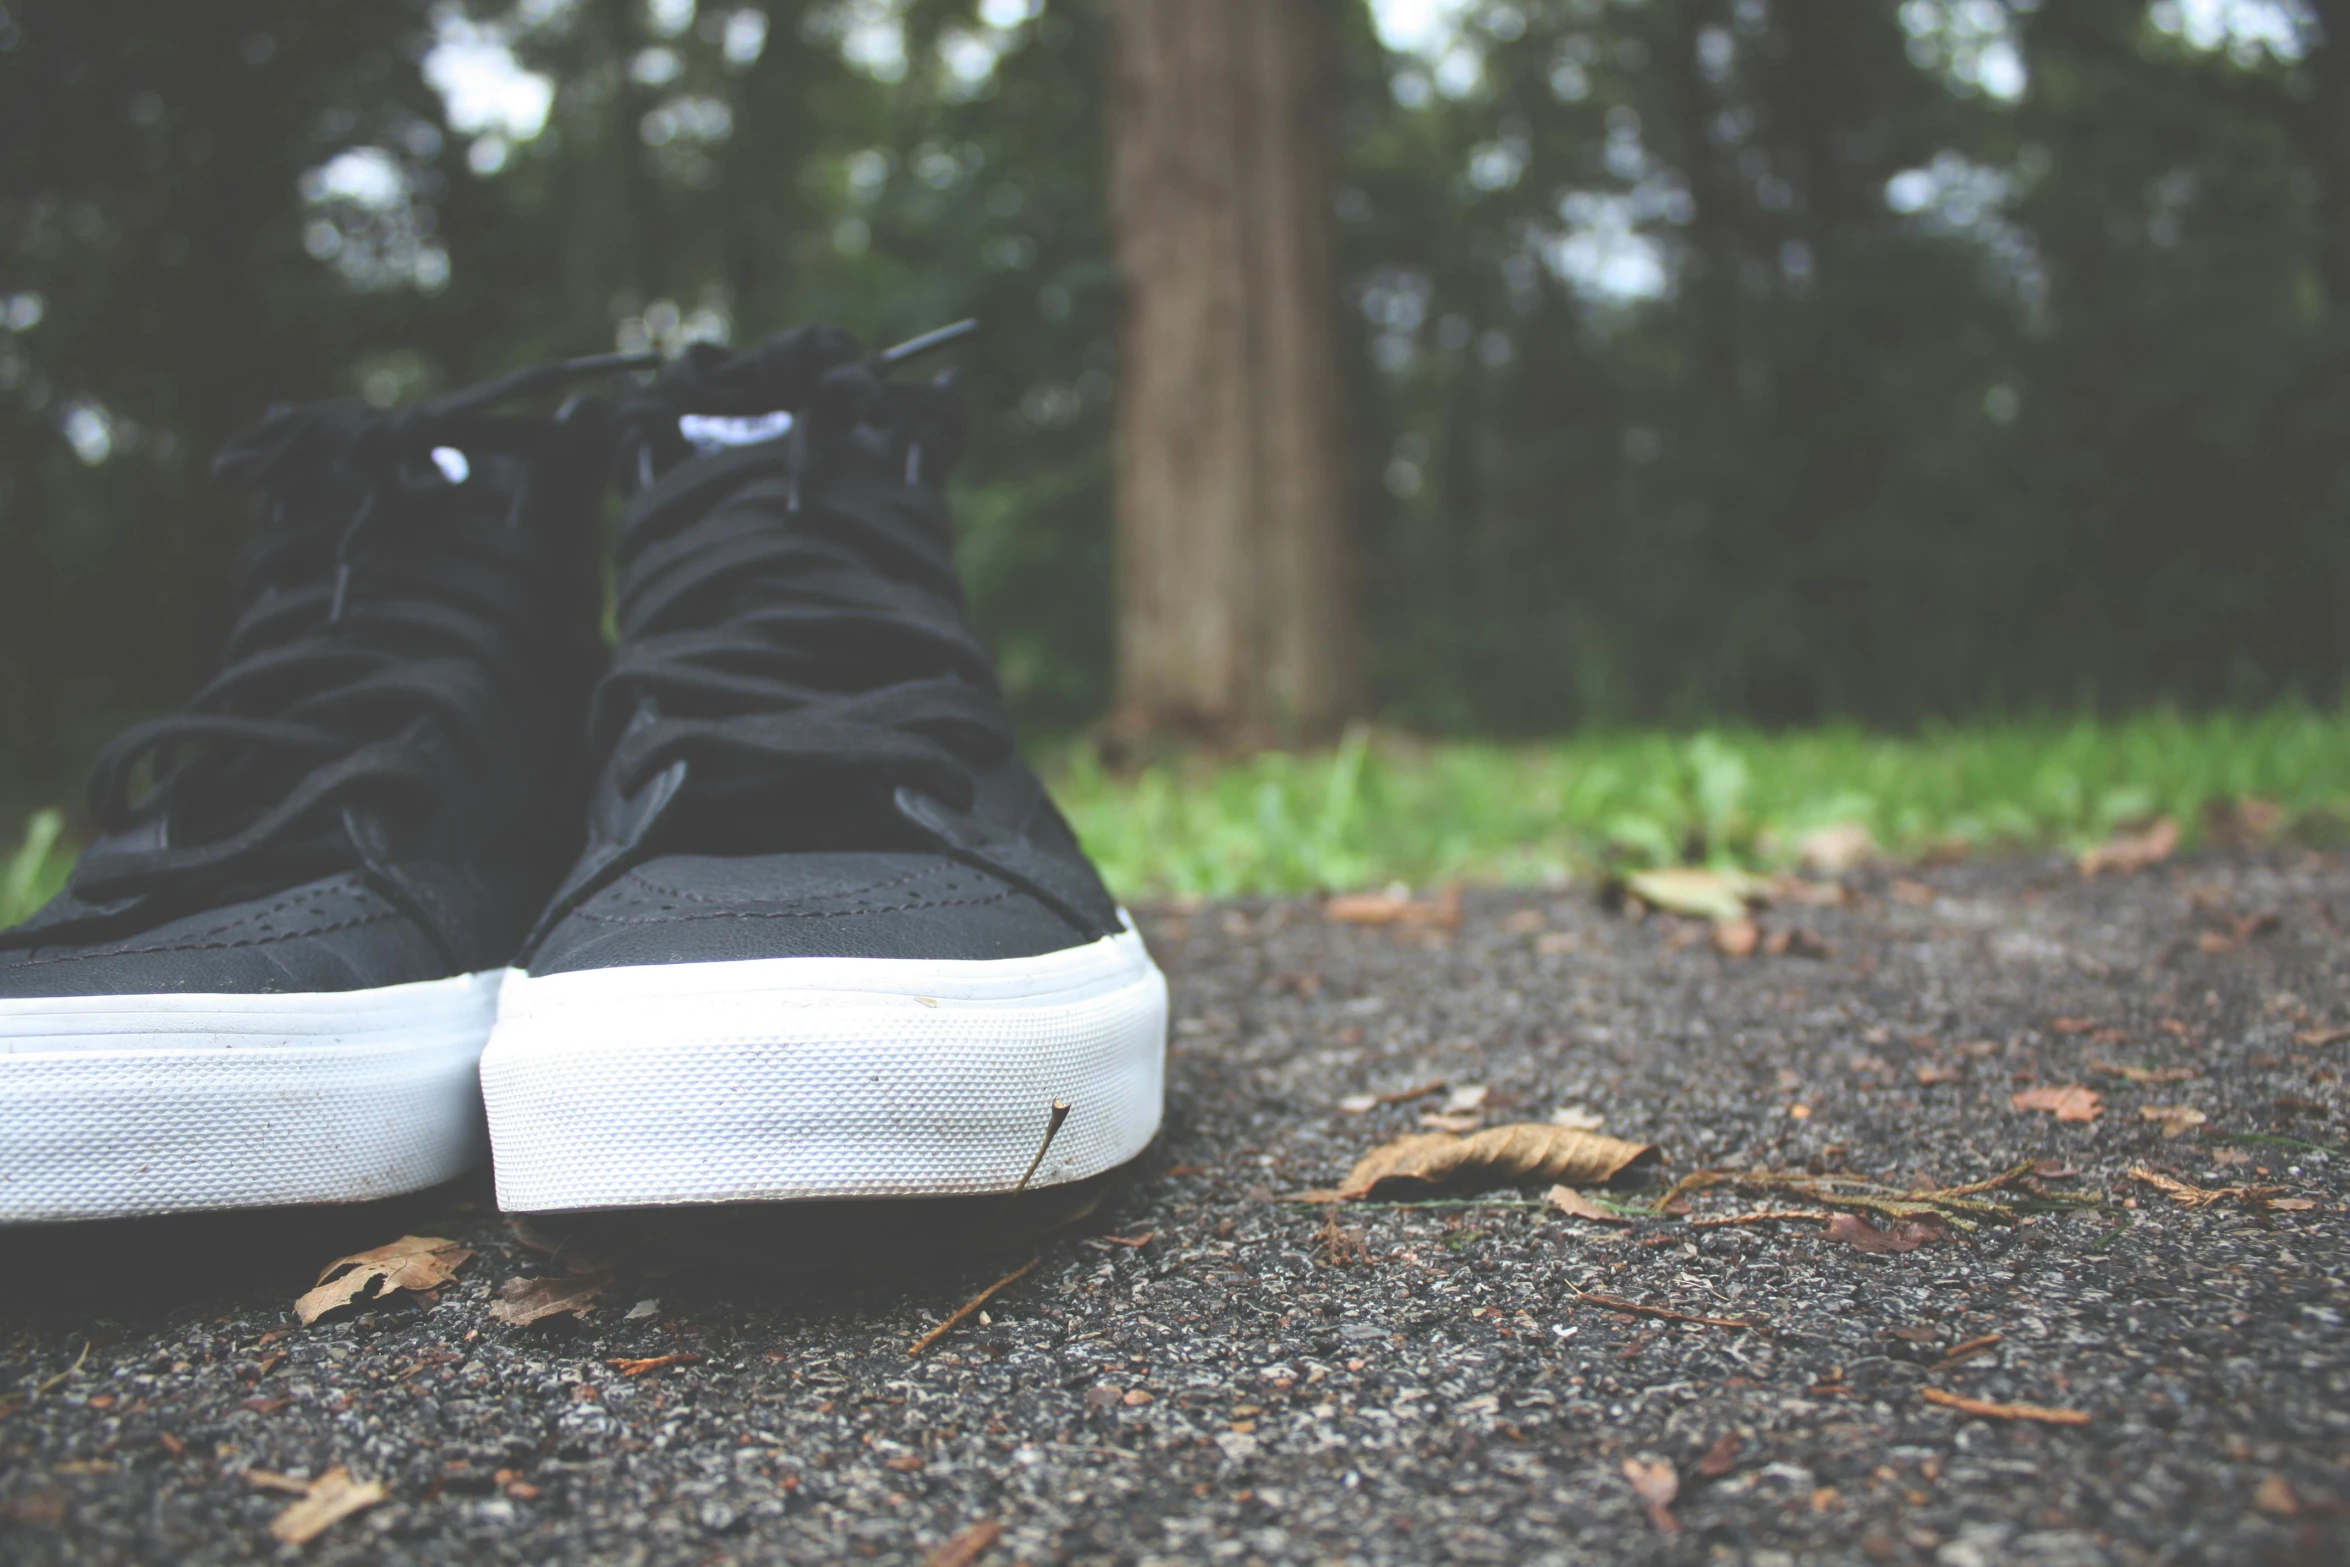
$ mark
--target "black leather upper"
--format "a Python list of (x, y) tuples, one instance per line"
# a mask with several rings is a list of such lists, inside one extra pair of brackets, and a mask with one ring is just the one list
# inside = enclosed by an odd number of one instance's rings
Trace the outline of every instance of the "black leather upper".
[[(635, 434), (621, 466), (642, 484), (621, 524), (619, 645), (594, 705), (598, 774), (589, 812), (589, 848), (551, 905), (525, 963), (534, 975), (620, 966), (805, 956), (978, 959), (1031, 956), (1093, 941), (1122, 928), (1115, 905), (1039, 782), (1014, 749), (988, 655), (969, 623), (954, 570), (942, 480), (960, 440), (960, 410), (941, 386), (901, 386), (841, 333), (789, 333), (746, 355), (697, 355), (624, 415)], [(695, 456), (678, 437), (680, 414), (769, 412), (793, 413), (789, 436)]]

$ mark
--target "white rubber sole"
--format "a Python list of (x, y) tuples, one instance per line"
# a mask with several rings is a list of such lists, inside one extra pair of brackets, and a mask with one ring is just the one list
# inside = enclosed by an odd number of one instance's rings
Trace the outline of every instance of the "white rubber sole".
[(107, 1218), (229, 1208), (370, 1200), (430, 1186), (459, 1174), (484, 1152), (476, 1063), (494, 1021), (503, 971), (370, 990), (289, 994), (178, 994), (0, 999), (0, 1223)]
[(1031, 958), (983, 961), (806, 958), (639, 966), (508, 980), (481, 1072), (501, 1208), (526, 1212), (679, 1204), (980, 1194), (1013, 1188), (1041, 1148), (1056, 1100), (1071, 1107), (1031, 1186), (1082, 1180), (1133, 1159), (1154, 1136), (1162, 1116), (1167, 1007), (1166, 983), (1131, 927), (1087, 946)]

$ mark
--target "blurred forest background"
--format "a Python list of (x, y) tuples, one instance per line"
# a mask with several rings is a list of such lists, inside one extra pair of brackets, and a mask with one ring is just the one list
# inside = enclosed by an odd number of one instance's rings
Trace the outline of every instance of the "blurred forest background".
[[(1640, 723), (1861, 721), (2337, 697), (2350, 549), (2350, 2), (2289, 0), (1315, 0), (1328, 8), (1334, 320), (1369, 694), (1384, 723), (1497, 736)], [(182, 697), (212, 657), (227, 559), (247, 524), (206, 477), (210, 450), (272, 401), (331, 394), (404, 399), (548, 355), (755, 335), (815, 316), (888, 340), (973, 314), (987, 329), (965, 356), (978, 429), (962, 478), (963, 567), (1022, 722), (1041, 734), (1098, 718), (1112, 698), (1112, 432), (1122, 290), (1108, 214), (1108, 0), (0, 0), (0, 804), (65, 799), (88, 751), (124, 718)]]

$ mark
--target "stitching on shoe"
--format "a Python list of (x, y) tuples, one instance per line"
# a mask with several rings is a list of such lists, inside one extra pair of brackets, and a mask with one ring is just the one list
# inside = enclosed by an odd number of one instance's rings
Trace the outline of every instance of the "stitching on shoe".
[(662, 915), (640, 918), (598, 913), (588, 907), (575, 910), (573, 917), (611, 925), (652, 925), (716, 920), (819, 919), (853, 918), (929, 909), (978, 907), (1004, 903), (1012, 897), (1012, 889), (1006, 888), (989, 897), (957, 900), (921, 900), (895, 905), (822, 911), (735, 911)]
[[(662, 895), (696, 903), (723, 906), (738, 906), (745, 903), (769, 901), (750, 896), (728, 897), (695, 892), (653, 881), (640, 871), (631, 873), (621, 886), (640, 886)], [(892, 878), (871, 882), (866, 885), (837, 890), (824, 896), (830, 899), (848, 898), (900, 887), (937, 875), (944, 869), (962, 868), (958, 862), (947, 861)]]
[(70, 952), (51, 957), (28, 956), (9, 966), (26, 968), (81, 961), (96, 961), (109, 958), (181, 952), (230, 950), (266, 946), (299, 937), (329, 934), (392, 921), (400, 917), (389, 911), (379, 911), (350, 919), (295, 931), (273, 932), (265, 936), (238, 940), (182, 943), (139, 947), (117, 947)]

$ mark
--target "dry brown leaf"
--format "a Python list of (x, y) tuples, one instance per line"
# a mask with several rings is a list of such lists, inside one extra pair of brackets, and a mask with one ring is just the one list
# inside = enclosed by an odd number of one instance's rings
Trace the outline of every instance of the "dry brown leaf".
[(2204, 811), (2206, 836), (2213, 842), (2232, 847), (2249, 847), (2267, 842), (2275, 837), (2285, 823), (2285, 811), (2281, 803), (2264, 797), (2247, 796), (2231, 800), (2207, 802)]
[(1462, 910), (1459, 889), (1448, 888), (1432, 901), (1413, 900), (1405, 889), (1393, 888), (1383, 892), (1344, 894), (1329, 898), (1322, 909), (1327, 920), (1350, 924), (1455, 927), (1461, 922)]
[(2177, 822), (2171, 817), (2162, 817), (2141, 830), (2117, 832), (2104, 843), (2085, 852), (2078, 859), (2081, 875), (2092, 877), (2108, 871), (2126, 874), (2146, 869), (2167, 860), (2177, 849), (2180, 835)]
[(2266, 1198), (2267, 1207), (2274, 1210), (2293, 1212), (2313, 1211), (2318, 1205), (2315, 1199), (2287, 1197)]
[(2081, 1123), (2094, 1122), (2103, 1112), (2102, 1098), (2096, 1091), (2080, 1085), (2037, 1087), (2017, 1092), (2011, 1098), (2011, 1106), (2018, 1111), (2044, 1111), (2054, 1113), (2059, 1121)]
[(2134, 1084), (2147, 1085), (2162, 1085), (2191, 1080), (2200, 1075), (2195, 1068), (2184, 1066), (2153, 1068), (2125, 1065), (2099, 1060), (2092, 1060), (2087, 1063), (2090, 1070), (2106, 1075), (2120, 1077)]
[(306, 1326), (330, 1311), (401, 1290), (420, 1291), (434, 1289), (453, 1281), (457, 1270), (476, 1253), (449, 1239), (405, 1236), (380, 1248), (336, 1259), (320, 1272), (318, 1285), (300, 1297), (294, 1305), (298, 1320)]
[(567, 1277), (529, 1279), (519, 1277), (507, 1280), (500, 1288), (500, 1299), (492, 1303), (488, 1311), (492, 1320), (511, 1325), (527, 1325), (565, 1313), (583, 1317), (613, 1280), (613, 1273), (603, 1272)]
[(2295, 1032), (2294, 1042), (2305, 1048), (2323, 1048), (2350, 1038), (2350, 1028), (2333, 1027)]
[(1677, 1534), (1681, 1526), (1671, 1510), (1679, 1489), (1679, 1480), (1674, 1465), (1664, 1460), (1646, 1461), (1628, 1458), (1623, 1462), (1622, 1471), (1657, 1531), (1668, 1536)]
[(1742, 959), (1753, 956), (1761, 942), (1761, 930), (1751, 919), (1740, 918), (1714, 923), (1712, 935), (1714, 949), (1723, 956)]
[(242, 1477), (248, 1485), (256, 1489), (270, 1490), (297, 1496), (307, 1495), (311, 1485), (310, 1481), (281, 1473), (258, 1468), (250, 1468), (242, 1472)]
[(1333, 1212), (1314, 1236), (1318, 1265), (1326, 1267), (1350, 1266), (1359, 1263), (1367, 1264), (1373, 1260), (1363, 1231), (1341, 1226)]
[(1874, 860), (1877, 854), (1877, 846), (1870, 828), (1863, 822), (1845, 821), (1817, 827), (1799, 837), (1796, 846), (1801, 865), (1807, 873), (1818, 876), (1836, 877)]
[(1361, 1114), (1379, 1106), (1404, 1103), (1446, 1090), (1448, 1084), (1439, 1078), (1408, 1088), (1385, 1093), (1364, 1093), (1346, 1096), (1339, 1101), (1339, 1109), (1351, 1114)]
[(2302, 1502), (2285, 1476), (2271, 1473), (2260, 1481), (2255, 1491), (2253, 1505), (2258, 1511), (2279, 1517), (2294, 1517), (2302, 1511)]
[(927, 1558), (925, 1567), (974, 1567), (991, 1548), (1003, 1532), (1002, 1523), (989, 1519), (974, 1524), (944, 1543)]
[(2093, 1419), (2088, 1412), (2020, 1403), (1999, 1403), (1978, 1399), (1929, 1386), (1921, 1389), (1921, 1396), (1928, 1402), (1964, 1413), (1988, 1418), (2029, 1421), (2063, 1425), (2086, 1425)]
[(1897, 1221), (1889, 1229), (1879, 1229), (1857, 1213), (1842, 1212), (1832, 1218), (1825, 1233), (1828, 1240), (1850, 1245), (1857, 1250), (1872, 1253), (1907, 1253), (1931, 1242), (1946, 1238), (1946, 1228), (1939, 1223), (1907, 1219)]
[(1572, 1187), (1564, 1185), (1553, 1185), (1546, 1194), (1546, 1200), (1553, 1208), (1568, 1215), (1606, 1224), (1629, 1225), (1632, 1221), (1629, 1217), (1600, 1206)]
[(2052, 1019), (2048, 1026), (2055, 1033), (2066, 1035), (2086, 1034), (2096, 1032), (2104, 1026), (2100, 1021), (2094, 1018), (2078, 1016), (2063, 1016)]
[(2142, 1119), (2160, 1124), (2162, 1135), (2167, 1139), (2174, 1139), (2206, 1123), (2208, 1118), (2204, 1111), (2190, 1106), (2164, 1105), (2141, 1106), (2139, 1113)]
[(1737, 921), (1745, 919), (1749, 906), (1767, 896), (1768, 883), (1747, 873), (1690, 867), (1676, 867), (1636, 873), (1626, 878), (1624, 890), (1644, 903), (1667, 912), (1711, 921)]
[(1766, 956), (1791, 957), (1824, 960), (1833, 956), (1833, 948), (1813, 931), (1799, 927), (1771, 931), (1764, 940), (1762, 949)]
[(389, 1499), (389, 1490), (380, 1482), (357, 1482), (346, 1467), (337, 1466), (307, 1485), (304, 1496), (284, 1509), (270, 1525), (270, 1533), (282, 1543), (297, 1547), (304, 1546), (340, 1520)]
[(1365, 1198), (1384, 1183), (1509, 1185), (1541, 1180), (1576, 1186), (1602, 1185), (1632, 1166), (1657, 1157), (1656, 1145), (1636, 1143), (1578, 1129), (1538, 1123), (1513, 1123), (1462, 1136), (1436, 1132), (1405, 1136), (1372, 1151), (1359, 1161), (1337, 1192), (1343, 1199)]
[(1716, 1439), (1697, 1466), (1697, 1474), (1704, 1479), (1718, 1479), (1732, 1470), (1746, 1443), (1743, 1436), (1738, 1430), (1727, 1430)]

